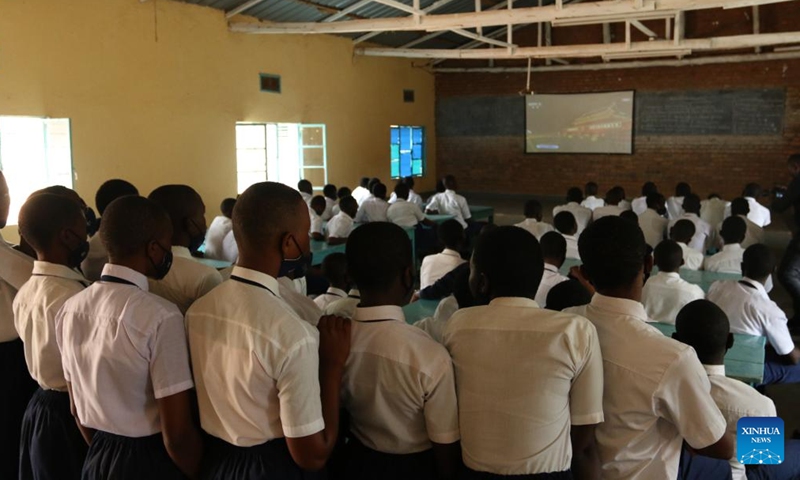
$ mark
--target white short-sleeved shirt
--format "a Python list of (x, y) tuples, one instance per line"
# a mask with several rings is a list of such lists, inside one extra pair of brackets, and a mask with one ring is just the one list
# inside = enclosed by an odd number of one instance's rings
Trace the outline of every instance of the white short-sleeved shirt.
[(593, 221), (596, 221), (601, 218), (607, 216), (618, 216), (626, 210), (618, 205), (605, 205), (595, 208), (593, 211)]
[(670, 220), (676, 219), (680, 217), (684, 214), (683, 205), (684, 197), (680, 197), (672, 196), (667, 199), (666, 203), (667, 215)]
[(587, 197), (581, 202), (581, 206), (593, 211), (596, 209), (605, 205), (605, 201), (592, 195)]
[(589, 305), (567, 309), (568, 312), (586, 317), (596, 326), (602, 352), (605, 383), (603, 404), (606, 421), (597, 427), (596, 435), (602, 468), (602, 478), (606, 480), (626, 479), (643, 480), (676, 478), (683, 439), (694, 449), (701, 449), (716, 443), (726, 432), (726, 422), (710, 395), (710, 384), (704, 370), (692, 348), (665, 336), (658, 330), (646, 323), (648, 319), (644, 307), (638, 302), (595, 294)]
[(546, 301), (548, 292), (556, 285), (569, 279), (565, 276), (561, 275), (558, 268), (545, 262), (543, 275), (535, 297), (536, 302), (541, 308), (546, 308)]
[[(746, 216), (739, 215), (745, 222), (747, 228), (746, 229), (745, 239), (741, 243), (742, 248), (746, 249), (750, 246), (760, 243), (764, 243), (765, 239), (765, 234), (764, 229), (760, 227), (751, 221)], [(717, 239), (722, 237), (718, 234), (721, 230), (721, 223), (716, 231), (718, 232)]]
[(223, 256), (223, 242), (225, 238), (232, 230), (232, 220), (224, 216), (218, 216), (213, 219), (206, 232), (205, 242), (204, 257), (219, 260), (224, 260)]
[(364, 187), (358, 186), (352, 191), (351, 196), (356, 200), (359, 205), (367, 198), (371, 195), (368, 189)]
[(181, 312), (185, 313), (194, 301), (208, 293), (222, 282), (222, 278), (219, 272), (212, 267), (200, 263), (193, 259), (188, 248), (179, 246), (173, 246), (172, 251), (174, 256), (172, 265), (167, 275), (161, 280), (148, 279), (149, 287), (151, 292), (177, 305)]
[(79, 421), (86, 427), (128, 437), (143, 437), (161, 432), (161, 427), (157, 400), (191, 389), (194, 385), (189, 360), (183, 316), (175, 305), (148, 292), (148, 282), (144, 275), (123, 266), (108, 264), (103, 269), (102, 276), (110, 276), (127, 283), (119, 283), (102, 280), (68, 299), (56, 317), (56, 336), (61, 353), (65, 378), (71, 385)]
[(327, 227), (328, 231), (328, 238), (347, 238), (352, 232), (354, 225), (354, 219), (344, 212), (340, 212), (333, 217), (328, 223)]
[(545, 222), (540, 222), (533, 218), (526, 218), (521, 222), (515, 225), (515, 226), (526, 230), (536, 237), (539, 241), (544, 234), (554, 230), (553, 226)]
[(282, 299), (298, 317), (304, 320), (313, 326), (317, 325), (322, 314), (320, 307), (311, 299), (297, 290), (295, 281), (287, 277), (281, 277), (277, 279), (279, 286), (279, 294)]
[(603, 421), (603, 385), (600, 349), (595, 329), (585, 318), (539, 308), (535, 301), (525, 298), (496, 298), (489, 305), (458, 310), (449, 321), (444, 334), (444, 343), (452, 356), (456, 375), (463, 459), (470, 469), (504, 475), (513, 475), (563, 471), (569, 469), (572, 456), (570, 435), (571, 425), (593, 425)]
[(427, 206), (427, 211), (437, 211), (441, 214), (453, 215), (456, 220), (465, 228), (467, 227), (467, 222), (471, 217), (471, 213), (466, 200), (463, 196), (459, 195), (453, 190), (446, 190), (445, 192), (435, 195)]
[[(748, 385), (738, 380), (726, 377), (724, 365), (710, 365), (704, 364), (711, 386), (711, 395), (721, 412), (727, 423), (727, 431), (735, 440), (737, 436), (737, 424), (739, 419), (745, 417), (773, 417), (777, 415), (775, 406), (772, 400)], [(729, 462), (732, 468), (733, 480), (747, 480), (745, 468), (736, 458), (736, 453)]]
[(443, 342), (442, 337), (448, 321), (459, 308), (458, 302), (453, 294), (441, 300), (436, 309), (433, 316), (422, 319), (413, 324), (414, 326), (423, 330), (432, 338), (439, 343)]
[(405, 228), (411, 228), (416, 227), (417, 224), (426, 218), (419, 206), (404, 199), (398, 199), (390, 205), (387, 211), (387, 217), (388, 221)]
[(336, 200), (326, 197), (325, 196), (326, 207), (321, 217), (323, 221), (328, 221), (335, 214), (333, 210), (337, 203)]
[(13, 249), (0, 235), (0, 316), (0, 343), (16, 340), (19, 336), (15, 327), (13, 305), (14, 299), (18, 290), (29, 280), (33, 268), (34, 260), (26, 255)]
[(198, 396), (201, 424), (206, 432), (231, 444), (243, 447), (259, 445), (273, 439), (287, 437), (293, 438), (309, 436), (324, 429), (318, 375), (318, 333), (315, 328), (298, 317), (280, 297), (278, 280), (266, 274), (237, 266), (233, 269), (231, 278), (194, 304), (187, 314), (186, 323)]
[(66, 392), (67, 388), (62, 366), (61, 355), (56, 339), (55, 326), (57, 313), (67, 300), (87, 287), (89, 283), (81, 274), (65, 266), (46, 262), (35, 261), (32, 276), (18, 292), (13, 304), (16, 329), (24, 343), (25, 359), (31, 376), (44, 389)]
[(562, 234), (567, 244), (566, 257), (568, 259), (572, 259), (581, 260), (580, 255), (578, 247), (578, 243), (579, 235), (566, 235)]
[(702, 219), (711, 225), (716, 225), (722, 222), (729, 215), (730, 207), (730, 202), (725, 202), (727, 201), (714, 197), (716, 198), (707, 199), (701, 201), (700, 218)]
[(643, 288), (642, 295), (642, 302), (650, 320), (664, 323), (675, 324), (677, 315), (683, 307), (692, 301), (705, 298), (705, 294), (701, 287), (683, 280), (678, 272), (661, 272), (649, 277)]
[(90, 247), (87, 256), (81, 264), (81, 269), (86, 279), (87, 279), (93, 282), (99, 280), (103, 268), (108, 261), (108, 253), (100, 238), (99, 232), (94, 234), (89, 240)]
[(318, 296), (313, 300), (315, 304), (319, 307), (322, 312), (329, 304), (333, 302), (347, 297), (347, 293), (343, 290), (333, 287), (329, 287), (326, 292)]
[(351, 347), (342, 382), (342, 405), (351, 415), (351, 432), (367, 447), (384, 453), (405, 454), (421, 452), (432, 448), (431, 443), (450, 444), (459, 440), (458, 411), (452, 362), (446, 349), (419, 329), (406, 323), (401, 307), (395, 306), (357, 308), (353, 319)]
[(654, 248), (665, 238), (667, 231), (668, 220), (660, 215), (654, 209), (647, 209), (642, 213), (638, 215), (638, 223), (644, 235), (647, 244)]
[(223, 241), (223, 256), (222, 260), (234, 263), (238, 260), (239, 253), (238, 248), (233, 231), (230, 231), (226, 236)]
[(709, 290), (707, 298), (716, 304), (725, 312), (729, 319), (731, 332), (756, 336), (766, 336), (769, 343), (779, 355), (788, 355), (795, 347), (787, 326), (788, 320), (785, 313), (769, 297), (763, 285), (759, 282), (746, 277), (740, 281), (719, 281), (712, 284)]
[(647, 196), (641, 196), (634, 199), (631, 203), (631, 210), (638, 215), (640, 215), (648, 209), (647, 204)]
[(353, 294), (351, 291), (346, 298), (340, 299), (329, 303), (323, 310), (323, 315), (334, 315), (351, 319), (354, 317), (356, 309), (360, 302), (360, 298), (357, 294)]
[(592, 210), (581, 205), (576, 202), (570, 202), (564, 205), (558, 206), (553, 209), (553, 218), (562, 211), (567, 211), (573, 214), (577, 224), (578, 229), (577, 232), (579, 234), (586, 228), (591, 221), (592, 217)]
[(427, 256), (423, 259), (420, 271), (420, 289), (423, 289), (431, 285), (458, 266), (466, 262), (457, 251), (446, 248), (441, 253)]
[(733, 244), (725, 245), (721, 251), (712, 256), (704, 258), (704, 270), (712, 272), (738, 274), (741, 275), (741, 265), (745, 249), (739, 243)]
[[(746, 218), (758, 227), (762, 228), (768, 226), (771, 222), (771, 213), (769, 209), (761, 204), (754, 197), (743, 197), (748, 201), (749, 211)], [(725, 208), (724, 218), (731, 216), (731, 207), (729, 202)]]
[(688, 245), (692, 248), (702, 253), (705, 253), (707, 249), (711, 246), (714, 240), (715, 232), (714, 228), (709, 224), (700, 218), (697, 214), (691, 213), (684, 213), (679, 217), (670, 221), (668, 226), (670, 230), (679, 220), (689, 220), (695, 225), (695, 233)]
[(700, 252), (692, 248), (686, 244), (681, 242), (677, 242), (682, 249), (684, 264), (681, 268), (685, 268), (689, 270), (698, 270), (702, 269), (703, 264), (704, 260), (704, 255)]
[(303, 192), (299, 192), (303, 200), (306, 204), (310, 204), (310, 203), (313, 198), (313, 196), (314, 195)]
[(371, 196), (361, 202), (355, 218), (355, 223), (384, 222), (388, 221), (387, 216), (389, 205), (386, 200)]
[[(412, 189), (410, 189), (408, 199), (407, 201), (416, 205), (421, 209), (425, 208), (424, 207), (424, 202), (421, 196)], [(393, 192), (390, 197), (388, 201), (389, 204), (394, 204), (397, 200), (397, 195)]]
[(323, 225), (324, 223), (323, 216), (317, 215), (316, 212), (309, 208), (310, 225), (309, 234), (317, 233), (321, 235), (323, 234)]

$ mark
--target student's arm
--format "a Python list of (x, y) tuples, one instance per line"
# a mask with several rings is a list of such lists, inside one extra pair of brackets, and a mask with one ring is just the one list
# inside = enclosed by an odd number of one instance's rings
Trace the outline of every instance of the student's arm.
[(77, 410), (74, 401), (74, 396), (72, 388), (71, 382), (67, 382), (67, 386), (70, 403), (70, 409), (71, 413), (74, 418), (80, 432), (87, 444), (91, 445), (95, 431), (94, 429), (89, 428), (82, 425), (79, 419), (77, 414)]
[(700, 449), (693, 449), (689, 444), (688, 448), (700, 455), (713, 458), (727, 460), (733, 457), (735, 453), (734, 449), (735, 447), (735, 437), (729, 433), (726, 432), (717, 442), (707, 447)]
[(580, 325), (580, 336), (576, 335), (576, 356), (579, 360), (569, 393), (569, 402), (571, 426), (570, 434), (573, 453), (571, 469), (576, 480), (600, 480), (600, 463), (595, 438), (595, 426), (604, 421), (603, 406), (603, 394), (604, 384), (602, 356), (595, 327), (589, 322), (584, 320)]
[(203, 456), (203, 442), (199, 430), (194, 422), (192, 412), (194, 390), (190, 389), (165, 397), (157, 399), (162, 432), (163, 441), (168, 454), (172, 460), (184, 474), (193, 479), (198, 478), (200, 463)]
[(469, 269), (469, 262), (460, 265), (446, 274), (432, 285), (429, 286), (419, 292), (419, 298), (427, 300), (440, 300), (452, 294), (454, 290), (455, 279), (458, 273), (458, 272)]
[(344, 366), (350, 351), (350, 321), (340, 317), (326, 316), (321, 318), (317, 327), (320, 333), (319, 354), (319, 380), (321, 399), (322, 414), (325, 426), (323, 430), (308, 436), (293, 438), (287, 436), (286, 440), (290, 454), (297, 465), (304, 470), (317, 471), (324, 467), (336, 443), (339, 425), (340, 389)]
[(596, 425), (572, 425), (570, 435), (573, 454), (571, 468), (572, 474), (576, 480), (600, 480), (601, 466), (595, 438), (595, 431)]
[(461, 464), (461, 451), (460, 442), (445, 444), (440, 444), (432, 442), (432, 448), (435, 460), (438, 477), (439, 480), (456, 480)]
[(800, 361), (800, 350), (796, 346), (791, 352), (785, 355), (780, 356), (781, 360), (790, 365), (797, 365)]
[(431, 375), (423, 380), (423, 394), (425, 399), (424, 414), (427, 433), (432, 444), (439, 479), (446, 480), (455, 480), (459, 470), (461, 457), (459, 425), (458, 420), (458, 405), (456, 392), (454, 371), (451, 358), (444, 348), (440, 348), (440, 354), (432, 361), (430, 367)]

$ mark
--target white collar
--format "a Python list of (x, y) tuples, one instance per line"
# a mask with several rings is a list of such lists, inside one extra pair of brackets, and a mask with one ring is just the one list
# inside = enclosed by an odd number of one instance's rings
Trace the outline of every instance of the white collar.
[(238, 266), (234, 266), (231, 272), (231, 278), (236, 277), (255, 283), (267, 289), (275, 295), (280, 297), (278, 280), (273, 277), (265, 273), (258, 271)]
[(733, 251), (737, 252), (739, 251), (743, 251), (743, 248), (742, 248), (740, 243), (736, 243), (734, 244), (728, 244), (724, 245), (722, 251), (724, 251), (728, 252)]
[(535, 300), (529, 298), (521, 297), (497, 297), (490, 301), (489, 305), (502, 306), (514, 307), (531, 308), (540, 308), (538, 304)]
[(396, 197), (395, 203), (405, 202), (409, 201), (407, 199), (399, 198), (401, 197)]
[(348, 297), (353, 298), (360, 299), (360, 291), (356, 288), (352, 288), (347, 294)]
[(347, 293), (343, 290), (333, 287), (329, 287), (327, 291), (324, 293), (327, 294), (337, 296), (343, 298), (347, 297)]
[(451, 256), (456, 256), (460, 258), (462, 258), (461, 257), (460, 253), (454, 250), (447, 248), (445, 248), (441, 253), (441, 254)]
[(741, 285), (744, 289), (749, 291), (755, 289), (756, 292), (766, 298), (769, 298), (768, 293), (767, 293), (764, 285), (760, 282), (756, 280), (752, 279), (748, 277), (744, 277), (739, 281), (747, 284), (747, 286)]
[(191, 251), (186, 247), (173, 245), (171, 249), (174, 256), (183, 258), (192, 259)]
[(545, 262), (544, 267), (544, 269), (550, 272), (558, 274), (559, 272), (559, 270), (556, 266)]
[(149, 289), (148, 281), (146, 276), (134, 270), (124, 266), (108, 263), (103, 268), (101, 276), (109, 276), (118, 278), (132, 283), (143, 291), (147, 292)]
[(361, 322), (367, 322), (391, 320), (399, 321), (405, 323), (405, 317), (401, 306), (390, 305), (382, 305), (384, 306), (368, 307), (357, 307), (355, 313), (353, 320)]
[(87, 284), (89, 283), (82, 274), (64, 265), (56, 264), (49, 262), (34, 260), (32, 275), (56, 277), (69, 280), (73, 280)]
[(718, 376), (725, 376), (725, 365), (711, 365), (703, 364), (703, 366), (708, 376), (713, 376), (711, 375)]
[(580, 206), (580, 204), (581, 203), (572, 201), (567, 203), (566, 206)]
[(656, 276), (660, 276), (674, 278), (680, 278), (680, 276), (679, 272), (667, 272), (659, 271)]
[(600, 309), (627, 316), (634, 317), (647, 323), (648, 317), (643, 305), (639, 302), (627, 299), (605, 296), (599, 293), (595, 293), (592, 298), (591, 305)]
[(455, 195), (456, 195), (456, 191), (450, 189), (446, 189), (444, 193), (446, 194)]

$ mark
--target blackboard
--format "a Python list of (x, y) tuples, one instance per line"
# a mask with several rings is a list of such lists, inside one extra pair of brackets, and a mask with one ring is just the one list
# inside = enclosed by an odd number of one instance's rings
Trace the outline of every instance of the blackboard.
[(443, 97), (437, 100), (436, 113), (436, 120), (437, 136), (447, 137), (452, 136), (518, 136), (522, 138), (525, 133), (525, 97), (517, 95), (495, 96)]

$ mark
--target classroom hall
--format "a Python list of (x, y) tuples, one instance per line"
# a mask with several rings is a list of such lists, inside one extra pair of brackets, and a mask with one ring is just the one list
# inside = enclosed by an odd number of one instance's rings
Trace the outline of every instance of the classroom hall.
[[(292, 237), (296, 260), (282, 259), (280, 276), (270, 277), (293, 316), (310, 324), (318, 342), (317, 320), (324, 314), (356, 319), (360, 310), (354, 279), (342, 291), (325, 272), (325, 257), (347, 253), (349, 237), (371, 223), (395, 222), (411, 239), (414, 293), (399, 315), (417, 327), (451, 354), (457, 393), (460, 363), (444, 332), (451, 315), (465, 322), (471, 308), (458, 309), (458, 284), (470, 291), (475, 308), (482, 308), (472, 283), (454, 273), (468, 262), (489, 225), (524, 227), (541, 243), (545, 231), (555, 231), (576, 244), (585, 224), (572, 233), (554, 229), (556, 208), (569, 203), (568, 190), (575, 187), (617, 217), (638, 199), (649, 213), (651, 200), (642, 184), (654, 182), (664, 207), (655, 210), (662, 225), (659, 240), (669, 241), (673, 224), (690, 213), (682, 201), (695, 194), (704, 207), (714, 205), (708, 240), (699, 253), (703, 263), (726, 249), (722, 221), (740, 215), (750, 236), (751, 215), (732, 213), (732, 201), (746, 199), (754, 216), (763, 205), (767, 220), (758, 224), (757, 243), (765, 245), (777, 261), (764, 294), (788, 319), (795, 354), (800, 343), (800, 245), (800, 74), (800, 0), (336, 0), (0, 0), (0, 171), (8, 185), (8, 218), (0, 239), (32, 264), (39, 252), (20, 234), (21, 207), (49, 186), (72, 188), (85, 202), (89, 260), (100, 243), (98, 191), (109, 179), (123, 179), (157, 204), (159, 186), (187, 185), (203, 202), (203, 239), (198, 239), (196, 218), (183, 218), (186, 254), (173, 235), (169, 258), (174, 268), (191, 261), (215, 270), (211, 283), (261, 282), (253, 276), (242, 280), (233, 222), (221, 207), (262, 182), (275, 182), (299, 191), (309, 208), (309, 253)], [(767, 381), (774, 333), (737, 333), (724, 361), (726, 375), (771, 399), (787, 438), (800, 442), (800, 383)], [(345, 443), (381, 455), (358, 475), (342, 476), (336, 450), (326, 466), (330, 478), (482, 478), (557, 478), (563, 468), (542, 467), (541, 451), (523, 466), (477, 458), (482, 455), (462, 424), (463, 470), (456, 476), (404, 474), (390, 448), (383, 452), (356, 427)], [(687, 437), (679, 458), (662, 462), (666, 476), (650, 463), (636, 474), (605, 461), (609, 446), (603, 443), (596, 477), (571, 464), (575, 478), (697, 479), (798, 478), (736, 463), (713, 474), (687, 459), (698, 452)], [(66, 387), (51, 388), (36, 374), (28, 337), (8, 305), (0, 326), (0, 358), (9, 362), (8, 343), (41, 392), (66, 393)], [(195, 371), (193, 381), (201, 393), (199, 430), (214, 462), (226, 451), (260, 443), (208, 423), (208, 403), (218, 402)], [(0, 480), (47, 478), (21, 472), (64, 467), (47, 459), (28, 461), (30, 447), (23, 438), (19, 462), (0, 455)], [(176, 315), (191, 319), (192, 301), (212, 311), (214, 288), (200, 294), (165, 296), (156, 277), (144, 273), (151, 292), (178, 306)], [(679, 270), (683, 283), (698, 285), (709, 299), (715, 282), (749, 282), (738, 264), (738, 273)], [(0, 397), (1, 442), (17, 443), (23, 411), (11, 414), (11, 400)], [(567, 258), (552, 272), (600, 296), (578, 259)], [(9, 280), (20, 259), (6, 260), (0, 250), (0, 292), (10, 299), (23, 283)], [(414, 207), (410, 227), (388, 215), (399, 191)], [(168, 448), (158, 471), (176, 470), (192, 478), (210, 478), (181, 464)], [(102, 262), (91, 275), (85, 263), (73, 272), (97, 285), (114, 280)], [(200, 333), (187, 329), (189, 383)], [(462, 223), (458, 246), (447, 244), (444, 224)], [(319, 300), (333, 290), (350, 302), (331, 309)], [(460, 258), (434, 275), (429, 266), (449, 253)], [(668, 338), (676, 332), (675, 318), (651, 324)], [(310, 470), (290, 446), (284, 456), (294, 469)], [(239, 386), (260, 381), (262, 371), (240, 371)], [(435, 441), (432, 426), (422, 445), (451, 444), (452, 431)], [(364, 190), (351, 216), (341, 200)], [(232, 477), (222, 469), (213, 478), (262, 479), (254, 473)], [(212, 229), (224, 223), (227, 233), (212, 246)], [(103, 478), (96, 464), (75, 478)], [(443, 278), (450, 281), (442, 294), (425, 294)], [(795, 268), (797, 289), (784, 278)], [(377, 196), (381, 220), (371, 217)], [(57, 354), (75, 360), (59, 342)], [(237, 352), (216, 362), (230, 366)], [(288, 428), (269, 438), (293, 437)], [(374, 236), (392, 236), (374, 225)], [(610, 436), (598, 433), (598, 446)]]

